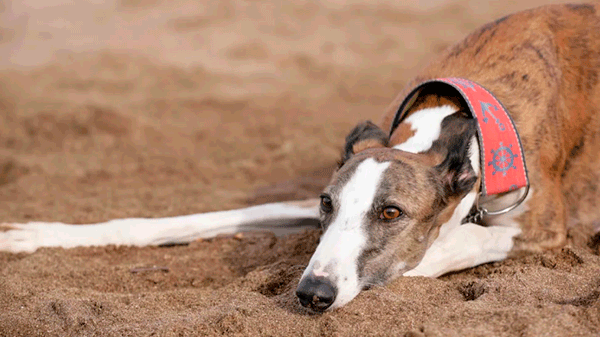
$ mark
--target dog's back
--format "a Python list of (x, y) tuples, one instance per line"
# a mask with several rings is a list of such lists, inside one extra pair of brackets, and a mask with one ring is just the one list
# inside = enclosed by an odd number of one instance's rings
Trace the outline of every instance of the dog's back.
[[(529, 210), (518, 219), (523, 230), (520, 242), (522, 249), (536, 250), (560, 246), (565, 242), (567, 225), (598, 226), (600, 219), (600, 155), (600, 25), (600, 6), (581, 4), (542, 7), (508, 16), (486, 25), (468, 36), (461, 42), (448, 49), (407, 86), (408, 90), (423, 81), (439, 77), (462, 77), (476, 81), (494, 93), (512, 115), (523, 143), (533, 192), (529, 204)], [(396, 110), (407, 93), (403, 91), (390, 106), (381, 124), (385, 130), (389, 129)], [(435, 105), (440, 96), (438, 91), (417, 102), (412, 109), (417, 110), (428, 104)]]

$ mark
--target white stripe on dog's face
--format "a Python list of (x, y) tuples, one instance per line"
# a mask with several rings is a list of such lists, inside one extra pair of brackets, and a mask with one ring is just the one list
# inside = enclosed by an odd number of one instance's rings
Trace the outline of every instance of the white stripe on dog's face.
[(304, 273), (303, 278), (310, 274), (327, 278), (332, 281), (338, 291), (336, 299), (331, 308), (340, 307), (354, 298), (360, 291), (362, 287), (359, 281), (357, 266), (359, 256), (367, 239), (367, 235), (365, 225), (367, 213), (371, 210), (375, 196), (385, 171), (390, 166), (389, 162), (379, 163), (370, 157), (359, 164), (350, 179), (342, 189), (339, 196), (340, 204), (335, 217), (328, 227), (321, 240)]

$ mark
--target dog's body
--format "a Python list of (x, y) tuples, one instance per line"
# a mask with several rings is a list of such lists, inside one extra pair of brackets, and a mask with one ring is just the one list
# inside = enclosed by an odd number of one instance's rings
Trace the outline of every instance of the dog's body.
[[(494, 94), (509, 111), (516, 125), (523, 143), (533, 194), (528, 203), (528, 210), (516, 220), (523, 232), (515, 249), (536, 250), (558, 247), (565, 243), (567, 225), (578, 223), (589, 225), (600, 220), (600, 192), (598, 186), (600, 179), (600, 67), (600, 8), (588, 4), (545, 7), (512, 15), (486, 25), (447, 51), (427, 68), (407, 88), (425, 80), (438, 77), (464, 77), (480, 83)], [(381, 124), (384, 130), (389, 130), (391, 121), (405, 93), (403, 91), (390, 106)], [(436, 93), (429, 100), (414, 106), (413, 110), (439, 104)], [(392, 137), (391, 144), (404, 142), (399, 129)]]
[[(188, 242), (197, 238), (257, 228), (278, 228), (297, 231), (301, 219), (319, 219), (326, 231), (300, 282), (297, 293), (303, 305), (319, 310), (343, 306), (365, 288), (384, 283), (398, 276), (436, 276), (525, 252), (556, 248), (566, 244), (568, 226), (597, 227), (600, 222), (600, 83), (600, 7), (591, 5), (566, 5), (544, 7), (512, 15), (483, 27), (447, 51), (415, 78), (390, 106), (379, 127), (369, 123), (360, 124), (348, 137), (342, 165), (319, 200), (263, 205), (240, 210), (210, 213), (165, 219), (125, 219), (97, 225), (77, 226), (41, 223), (7, 226), (13, 230), (0, 232), (0, 250), (31, 251), (43, 246), (69, 247), (83, 245), (122, 244), (140, 245)], [(440, 77), (461, 77), (477, 82), (492, 92), (510, 112), (521, 137), (532, 189), (525, 203), (505, 215), (486, 218), (483, 224), (462, 223), (477, 201), (481, 176), (475, 123), (463, 113), (468, 108), (450, 91), (424, 91), (410, 108), (407, 118), (389, 135), (393, 119), (402, 100), (417, 83)], [(493, 208), (516, 196), (509, 194), (487, 201), (486, 206)]]

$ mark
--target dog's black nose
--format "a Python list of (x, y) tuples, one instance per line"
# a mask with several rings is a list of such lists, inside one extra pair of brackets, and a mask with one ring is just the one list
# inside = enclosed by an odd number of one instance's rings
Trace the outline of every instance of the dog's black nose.
[(300, 282), (296, 291), (296, 294), (302, 306), (318, 311), (323, 311), (330, 307), (335, 300), (338, 291), (331, 281), (321, 277), (316, 278), (309, 276), (307, 276)]

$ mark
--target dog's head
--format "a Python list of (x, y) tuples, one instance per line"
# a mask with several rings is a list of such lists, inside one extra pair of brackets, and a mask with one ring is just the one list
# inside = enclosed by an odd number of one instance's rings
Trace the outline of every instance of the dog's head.
[(429, 148), (414, 153), (391, 147), (386, 133), (370, 122), (363, 123), (354, 128), (347, 138), (341, 166), (321, 195), (320, 218), (324, 234), (299, 283), (297, 294), (302, 305), (319, 311), (342, 306), (351, 300), (363, 289), (383, 284), (413, 268), (420, 262), (426, 250), (437, 236), (440, 226), (450, 219), (462, 198), (476, 187), (479, 164), (471, 165), (469, 147), (475, 139), (476, 126), (472, 120), (455, 113), (447, 116), (437, 125), (431, 125)]

